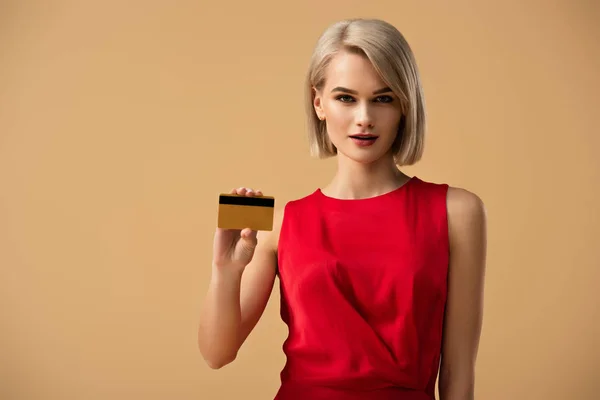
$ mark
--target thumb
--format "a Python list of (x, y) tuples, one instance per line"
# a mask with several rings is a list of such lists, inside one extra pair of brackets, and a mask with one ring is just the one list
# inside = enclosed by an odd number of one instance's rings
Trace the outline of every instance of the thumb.
[(246, 228), (241, 231), (241, 237), (240, 244), (242, 245), (242, 249), (245, 253), (249, 255), (253, 252), (256, 247), (257, 243), (257, 231)]
[(242, 238), (243, 239), (247, 241), (256, 241), (257, 239), (257, 231), (253, 230), (250, 229), (250, 228), (246, 228), (242, 230), (240, 234)]

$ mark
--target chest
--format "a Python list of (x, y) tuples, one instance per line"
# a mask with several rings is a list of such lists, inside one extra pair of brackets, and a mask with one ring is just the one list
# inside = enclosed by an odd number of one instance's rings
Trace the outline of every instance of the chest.
[(280, 259), (281, 277), (289, 287), (325, 291), (334, 286), (341, 289), (348, 288), (364, 297), (394, 295), (399, 291), (410, 293), (417, 291), (421, 293), (440, 292), (445, 289), (447, 265), (447, 244), (443, 242), (444, 235), (436, 229), (437, 224), (425, 214), (407, 213), (400, 209), (391, 213), (375, 209), (360, 213), (331, 212), (311, 218), (298, 218), (288, 228)]

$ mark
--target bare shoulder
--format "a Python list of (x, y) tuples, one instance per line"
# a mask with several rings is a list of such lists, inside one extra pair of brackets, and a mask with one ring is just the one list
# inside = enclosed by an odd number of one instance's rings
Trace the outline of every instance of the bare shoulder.
[(486, 209), (483, 200), (476, 194), (466, 189), (455, 187), (449, 187), (447, 195), (447, 206), (449, 222), (455, 225), (462, 225), (470, 223), (481, 223), (485, 222), (486, 216)]
[(485, 247), (486, 235), (487, 213), (485, 205), (482, 199), (476, 194), (466, 189), (454, 187), (448, 187), (447, 202), (448, 225), (450, 244), (454, 249), (461, 248), (461, 249)]

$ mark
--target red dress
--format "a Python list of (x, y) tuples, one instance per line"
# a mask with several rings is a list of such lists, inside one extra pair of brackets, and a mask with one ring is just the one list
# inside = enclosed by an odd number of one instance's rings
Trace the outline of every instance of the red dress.
[(287, 361), (281, 373), (281, 385), (275, 400), (351, 400), (435, 400), (434, 390), (440, 359), (443, 321), (447, 292), (447, 277), (449, 253), (446, 204), (447, 185), (429, 183), (414, 177), (401, 187), (389, 193), (366, 199), (346, 200), (327, 197), (318, 189), (308, 196), (287, 203), (280, 235), (278, 253), (278, 271), (281, 295), (281, 317), (289, 328), (289, 335), (283, 346)]

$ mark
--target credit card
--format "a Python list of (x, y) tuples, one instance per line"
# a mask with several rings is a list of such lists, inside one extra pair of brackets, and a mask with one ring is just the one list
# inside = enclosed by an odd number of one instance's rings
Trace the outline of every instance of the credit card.
[(248, 228), (258, 231), (271, 231), (273, 227), (274, 207), (275, 201), (274, 197), (266, 196), (258, 196), (252, 197), (243, 195), (225, 194), (219, 194), (218, 219), (217, 227), (224, 229), (243, 229)]

